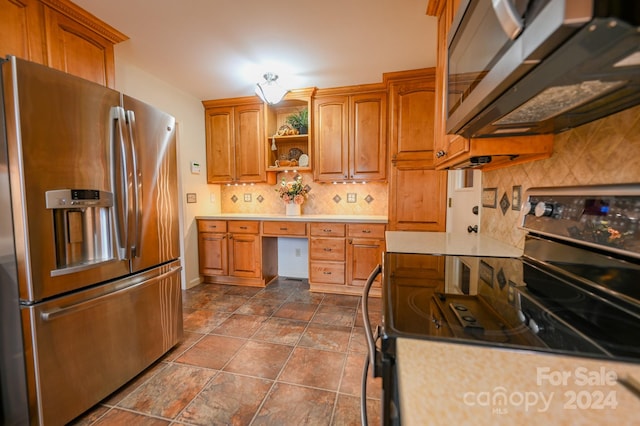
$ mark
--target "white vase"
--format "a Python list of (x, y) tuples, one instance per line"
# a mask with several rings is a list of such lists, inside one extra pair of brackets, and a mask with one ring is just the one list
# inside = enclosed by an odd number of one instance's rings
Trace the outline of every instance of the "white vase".
[(293, 202), (291, 202), (285, 204), (286, 210), (286, 215), (289, 216), (297, 216), (301, 215), (301, 204), (297, 204)]

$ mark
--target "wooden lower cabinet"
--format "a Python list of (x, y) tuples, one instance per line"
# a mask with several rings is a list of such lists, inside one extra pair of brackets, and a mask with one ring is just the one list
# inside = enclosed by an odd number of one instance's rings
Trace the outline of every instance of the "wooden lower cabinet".
[[(357, 295), (361, 295), (363, 287), (372, 270), (381, 262), (385, 246), (384, 237), (386, 225), (382, 224), (349, 224), (327, 223), (312, 223), (310, 233), (309, 266), (309, 282), (311, 291)], [(380, 284), (379, 279), (370, 293), (373, 296), (380, 296)]]
[[(364, 224), (327, 222), (271, 221), (216, 220), (198, 219), (199, 261), (200, 272), (206, 282), (264, 287), (277, 277), (278, 252), (277, 237), (300, 238), (309, 238), (309, 282), (311, 291), (352, 295), (361, 295), (363, 287), (372, 270), (381, 262), (385, 247), (386, 224)], [(379, 278), (370, 292), (371, 296), (380, 296), (380, 283)]]
[[(382, 256), (385, 250), (385, 225), (379, 224), (348, 224), (347, 256), (348, 261), (347, 268), (347, 283), (361, 291), (373, 269), (382, 261)], [(373, 290), (381, 288), (379, 275), (373, 286)]]
[(311, 291), (317, 291), (336, 292), (335, 288), (341, 289), (345, 287), (346, 233), (346, 225), (341, 223), (310, 223), (309, 252), (309, 280)]
[(204, 276), (204, 282), (220, 283), (264, 287), (267, 282), (263, 274), (262, 248), (259, 221), (234, 221), (198, 220), (199, 260), (200, 273)]

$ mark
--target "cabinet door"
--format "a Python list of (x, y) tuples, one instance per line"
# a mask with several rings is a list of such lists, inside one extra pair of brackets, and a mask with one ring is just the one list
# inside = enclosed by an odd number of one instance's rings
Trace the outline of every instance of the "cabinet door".
[(433, 160), (434, 123), (435, 117), (435, 91), (433, 74), (422, 79), (392, 82), (390, 86), (391, 106), (390, 137), (392, 161), (402, 161)]
[(42, 9), (38, 0), (0, 0), (0, 58), (10, 54), (21, 58), (39, 63), (45, 63), (44, 44), (44, 39), (42, 31), (43, 23)]
[(386, 125), (387, 119), (386, 92), (355, 95), (350, 97), (350, 135), (349, 158), (349, 179), (361, 181), (382, 180), (386, 179), (387, 147)]
[(235, 180), (241, 182), (262, 182), (266, 181), (264, 150), (263, 103), (257, 103), (248, 105), (236, 106), (234, 113), (234, 142), (235, 164)]
[(45, 7), (45, 23), (49, 66), (86, 79), (108, 87), (114, 87), (114, 76), (115, 72), (113, 43), (74, 20), (52, 9)]
[(228, 275), (227, 233), (206, 233), (202, 232), (198, 234), (199, 266), (200, 274), (211, 276), (224, 276)]
[(258, 235), (248, 234), (231, 234), (229, 241), (229, 275), (238, 277), (259, 278), (261, 273), (260, 238)]
[[(445, 161), (456, 157), (470, 150), (470, 141), (462, 136), (454, 135), (447, 135), (446, 130), (447, 104), (447, 100), (449, 88), (447, 84), (447, 71), (448, 67), (447, 62), (448, 58), (447, 51), (448, 32), (452, 22), (458, 1), (449, 1), (443, 9), (442, 13), (438, 18), (437, 41), (436, 72), (436, 88), (435, 90), (436, 102), (435, 114), (436, 120), (434, 127), (434, 158), (436, 166)], [(455, 90), (455, 86), (450, 89)]]
[(392, 182), (390, 192), (390, 212), (389, 217), (391, 230), (433, 231), (445, 232), (446, 228), (446, 194), (447, 176), (446, 171), (437, 171), (430, 169), (421, 169), (403, 168), (402, 162), (393, 168)]
[(348, 178), (348, 148), (349, 144), (348, 137), (348, 96), (333, 96), (324, 98), (318, 98), (314, 100), (314, 142), (315, 146), (314, 165), (314, 180), (329, 182), (334, 181), (341, 181)]
[[(369, 276), (375, 267), (382, 262), (382, 255), (385, 249), (385, 243), (383, 239), (355, 238), (348, 239), (347, 247), (348, 251), (347, 256), (348, 261), (347, 268), (347, 282), (355, 286), (364, 286)], [(380, 286), (380, 275), (375, 282), (374, 286)]]
[(234, 147), (233, 142), (234, 120), (234, 111), (233, 107), (218, 107), (205, 109), (206, 145), (207, 175), (207, 183), (219, 183), (232, 182), (235, 175)]

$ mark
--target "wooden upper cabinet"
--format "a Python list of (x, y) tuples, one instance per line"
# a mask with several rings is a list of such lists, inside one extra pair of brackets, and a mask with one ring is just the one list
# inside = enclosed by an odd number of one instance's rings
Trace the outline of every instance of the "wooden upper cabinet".
[(413, 78), (403, 79), (400, 75), (397, 80), (392, 77), (389, 84), (390, 97), (390, 150), (392, 162), (401, 161), (418, 161), (432, 163), (434, 142), (435, 104), (435, 69), (431, 68), (423, 70)]
[(230, 182), (234, 180), (235, 172), (234, 143), (233, 137), (234, 129), (234, 107), (219, 107), (217, 108), (209, 108), (205, 110), (207, 177), (207, 183), (213, 183)]
[(390, 96), (390, 143), (391, 161), (389, 195), (389, 229), (408, 231), (446, 231), (446, 197), (447, 173), (434, 170), (433, 160), (435, 111), (435, 69), (430, 68), (415, 71), (386, 74), (384, 79), (388, 80)]
[(0, 0), (0, 57), (4, 57), (10, 54), (25, 59), (40, 63), (46, 63), (45, 59), (44, 32), (43, 34), (44, 21), (41, 3), (37, 0)]
[[(205, 111), (207, 174), (207, 183), (258, 182), (264, 182), (266, 178), (263, 141), (264, 142), (263, 103), (244, 103), (246, 100), (238, 100), (238, 105), (218, 106), (211, 106), (221, 103), (217, 101), (204, 101)], [(231, 104), (234, 100), (228, 100)]]
[(48, 7), (45, 10), (45, 16), (48, 51), (48, 61), (50, 66), (60, 70), (112, 88), (115, 77), (113, 44), (74, 20)]
[(386, 128), (387, 118), (387, 96), (384, 91), (350, 96), (350, 141), (349, 150), (350, 158), (349, 179), (360, 181), (386, 180), (387, 144), (387, 132)]
[(377, 181), (386, 179), (387, 141), (386, 132), (387, 110), (387, 93), (381, 90), (362, 93), (350, 92), (343, 88), (349, 94), (338, 94), (327, 96), (320, 94), (313, 100), (315, 153), (314, 158), (314, 180), (327, 182), (344, 181)]
[(236, 171), (235, 179), (240, 182), (263, 182), (266, 178), (265, 170), (264, 147), (264, 129), (263, 122), (264, 106), (261, 102), (256, 104), (244, 105), (235, 107), (235, 115), (234, 119), (235, 125), (235, 144), (234, 151), (235, 155)]
[(0, 0), (0, 55), (4, 56), (8, 54), (46, 65), (112, 88), (115, 84), (114, 79), (115, 71), (113, 45), (129, 38), (68, 0)]
[(340, 181), (348, 178), (348, 151), (349, 147), (348, 118), (348, 96), (330, 96), (332, 97), (315, 98), (313, 102), (314, 124), (314, 142), (315, 150), (313, 171), (315, 181)]

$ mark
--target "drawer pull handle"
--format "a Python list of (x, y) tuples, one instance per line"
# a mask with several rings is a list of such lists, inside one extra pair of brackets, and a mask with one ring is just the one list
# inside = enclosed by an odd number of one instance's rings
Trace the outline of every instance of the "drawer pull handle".
[(240, 226), (240, 229), (248, 229), (247, 226)]
[(371, 230), (367, 229), (363, 230), (362, 229), (362, 233), (368, 234), (371, 233)]
[(333, 231), (330, 229), (323, 229), (323, 232), (327, 233), (331, 233)]
[(333, 272), (325, 271), (322, 273), (325, 275), (331, 275), (332, 273)]
[(289, 229), (286, 227), (282, 227), (278, 229), (282, 230), (280, 231), (285, 231)]
[(333, 250), (330, 248), (324, 248), (323, 250), (327, 252), (329, 252)]

